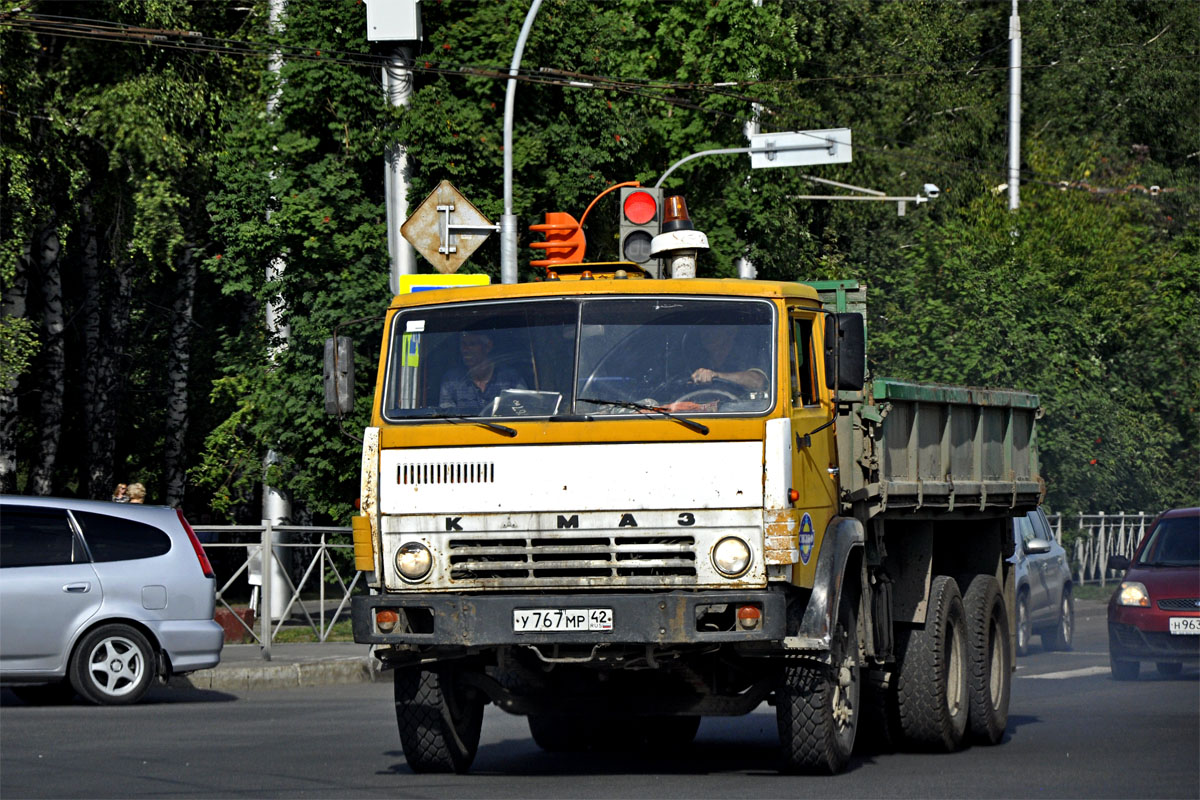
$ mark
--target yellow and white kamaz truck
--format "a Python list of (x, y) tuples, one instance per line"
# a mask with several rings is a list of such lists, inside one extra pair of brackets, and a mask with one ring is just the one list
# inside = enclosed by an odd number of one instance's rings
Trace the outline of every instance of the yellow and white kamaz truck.
[(863, 287), (853, 282), (803, 283), (725, 279), (653, 279), (630, 263), (563, 268), (542, 282), (435, 290), (397, 296), (387, 310), (375, 397), (362, 455), (361, 515), (354, 520), (355, 553), (372, 591), (353, 600), (354, 633), (394, 674), (397, 722), (406, 760), (415, 771), (465, 771), (476, 754), (485, 704), (528, 718), (532, 738), (545, 750), (678, 748), (692, 741), (702, 716), (746, 715), (765, 702), (775, 706), (784, 770), (837, 772), (846, 765), (858, 736), (951, 751), (967, 740), (997, 744), (1005, 732), (1013, 658), (1012, 517), (1036, 508), (1043, 490), (1034, 449), (1038, 399), (1027, 393), (865, 379)]

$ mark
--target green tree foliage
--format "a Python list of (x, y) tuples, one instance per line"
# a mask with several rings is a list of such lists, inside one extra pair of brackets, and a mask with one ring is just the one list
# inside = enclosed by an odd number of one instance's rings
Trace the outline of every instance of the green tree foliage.
[[(808, 169), (749, 170), (746, 155), (721, 155), (692, 160), (670, 175), (665, 186), (686, 196), (695, 222), (711, 239), (701, 272), (730, 277), (743, 256), (767, 279), (858, 278), (870, 286), (869, 354), (873, 373), (922, 380), (1021, 387), (1039, 393), (1047, 414), (1038, 431), (1053, 509), (1157, 508), (1200, 501), (1197, 352), (1200, 285), (1196, 143), (1200, 138), (1200, 19), (1186, 3), (1021, 0), (1024, 57), (1021, 209), (1007, 211), (1008, 2), (850, 0), (767, 3), (545, 0), (528, 41), (516, 96), (514, 197), (522, 277), (535, 279), (528, 227), (549, 210), (581, 214), (593, 197), (620, 180), (652, 184), (679, 158), (703, 150), (743, 146), (745, 124), (755, 119), (764, 131), (853, 128), (854, 162)], [(135, 397), (152, 396), (161, 345), (162, 290), (179, 248), (200, 243), (206, 254), (198, 396), (206, 398), (191, 461), (199, 498), (232, 518), (255, 520), (266, 451), (280, 456), (268, 480), (292, 493), (299, 517), (343, 520), (358, 489), (358, 447), (322, 411), (321, 343), (339, 321), (381, 314), (387, 301), (383, 153), (398, 140), (410, 154), (413, 205), (447, 178), (494, 221), (501, 216), (505, 75), (529, 3), (424, 2), (410, 107), (391, 108), (379, 82), (384, 45), (365, 42), (365, 7), (355, 0), (289, 4), (281, 31), (269, 30), (265, 0), (227, 7), (132, 1), (46, 5), (41, 11), (191, 29), (235, 38), (244, 54), (226, 57), (33, 35), (0, 25), (5, 104), (2, 268), (6, 282), (21, 248), (48, 219), (73, 232), (79, 226), (74, 198), (86, 188), (103, 208), (108, 268), (131, 276), (135, 336), (129, 380)], [(907, 197), (934, 182), (942, 195), (899, 216), (892, 203), (797, 201), (795, 195), (845, 192), (806, 181), (807, 174)], [(354, 434), (368, 417), (379, 326), (357, 327), (359, 406), (346, 428)], [(616, 257), (616, 201), (609, 195), (586, 219), (590, 259)], [(158, 437), (153, 413), (123, 422), (125, 452), (133, 435), (148, 456), (119, 455), (128, 464), (149, 463)], [(493, 236), (464, 269), (499, 275), (499, 245)], [(291, 336), (273, 339), (265, 324), (267, 301), (277, 301)], [(275, 48), (283, 54), (278, 78), (266, 69)]]

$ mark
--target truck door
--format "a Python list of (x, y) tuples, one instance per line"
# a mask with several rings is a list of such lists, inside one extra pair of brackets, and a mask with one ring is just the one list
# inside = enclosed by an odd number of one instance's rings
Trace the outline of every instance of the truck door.
[(821, 377), (817, 356), (820, 351), (818, 313), (811, 309), (792, 308), (788, 317), (788, 360), (789, 390), (781, 400), (788, 403), (792, 427), (793, 483), (800, 496), (794, 505), (799, 514), (799, 540), (800, 560), (796, 567), (795, 580), (800, 585), (811, 586), (822, 535), (836, 507), (838, 486), (832, 403)]

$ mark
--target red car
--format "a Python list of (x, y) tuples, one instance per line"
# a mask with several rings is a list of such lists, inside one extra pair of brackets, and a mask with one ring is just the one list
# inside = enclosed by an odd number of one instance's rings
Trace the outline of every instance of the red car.
[(1134, 680), (1138, 677), (1141, 661), (1153, 661), (1161, 675), (1177, 675), (1184, 666), (1200, 664), (1200, 507), (1167, 511), (1158, 517), (1139, 546), (1132, 561), (1122, 556), (1109, 556), (1108, 569), (1127, 571), (1122, 582), (1108, 604), (1108, 621), (1111, 673), (1115, 680)]

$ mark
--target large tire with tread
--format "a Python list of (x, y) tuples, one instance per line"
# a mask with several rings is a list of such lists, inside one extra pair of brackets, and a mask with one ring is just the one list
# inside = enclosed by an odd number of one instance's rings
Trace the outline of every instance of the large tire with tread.
[(969, 727), (972, 739), (977, 742), (990, 745), (999, 744), (1006, 730), (1011, 689), (1012, 657), (1009, 634), (1008, 616), (1000, 586), (992, 575), (976, 575), (970, 582), (963, 599), (963, 603), (967, 624), (967, 634), (970, 663), (969, 688)]
[(1016, 655), (1023, 656), (1028, 655), (1031, 638), (1033, 634), (1029, 608), (1029, 600), (1027, 592), (1020, 592), (1017, 599), (1016, 612), (1017, 616), (1016, 625)]
[(528, 724), (531, 736), (538, 747), (547, 752), (558, 753), (576, 753), (586, 751), (594, 742), (594, 726), (590, 725), (591, 719), (580, 715), (531, 714), (528, 718)]
[(861, 680), (855, 608), (844, 593), (839, 603), (837, 620), (831, 641), (831, 661), (829, 665), (813, 662), (785, 666), (783, 678), (776, 697), (776, 708), (784, 771), (835, 774), (843, 771), (853, 751), (859, 718)]
[(409, 766), (417, 773), (462, 773), (469, 769), (478, 750), (485, 700), (477, 691), (459, 682), (457, 670), (450, 668), (427, 670), (416, 667), (396, 668), (394, 675), (394, 692), (397, 722), (402, 747)]
[(69, 669), (70, 682), (75, 691), (88, 702), (99, 705), (122, 705), (135, 703), (146, 693), (156, 675), (156, 653), (147, 638), (137, 629), (121, 623), (104, 624), (88, 633), (77, 643), (71, 658)]
[(1060, 600), (1060, 614), (1058, 624), (1052, 629), (1042, 634), (1043, 645), (1047, 650), (1068, 651), (1072, 649), (1075, 624), (1075, 613), (1073, 595), (1071, 587), (1064, 587)]
[(925, 626), (908, 632), (904, 642), (897, 683), (897, 699), (901, 729), (906, 740), (921, 749), (949, 752), (959, 749), (964, 739), (969, 713), (968, 683), (969, 665), (964, 608), (957, 585), (950, 576), (938, 575), (932, 582)]

